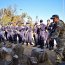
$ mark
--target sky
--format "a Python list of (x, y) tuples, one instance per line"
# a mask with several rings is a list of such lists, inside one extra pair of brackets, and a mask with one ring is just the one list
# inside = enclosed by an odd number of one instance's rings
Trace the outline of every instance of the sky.
[[(0, 9), (3, 8), (5, 8), (9, 6), (15, 6), (17, 10), (16, 13), (18, 15), (22, 13), (20, 12), (27, 12), (27, 14), (31, 16), (34, 21), (36, 18), (37, 15), (39, 19), (43, 19), (43, 20), (45, 24), (47, 19), (50, 19), (51, 16), (55, 14), (59, 15), (60, 19), (63, 19), (61, 20), (65, 21), (65, 0), (0, 0)], [(64, 2), (63, 3), (63, 1), (64, 1)]]

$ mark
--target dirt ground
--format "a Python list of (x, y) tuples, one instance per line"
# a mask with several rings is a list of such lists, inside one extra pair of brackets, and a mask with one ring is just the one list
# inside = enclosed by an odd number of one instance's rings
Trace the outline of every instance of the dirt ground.
[[(55, 63), (56, 55), (54, 51), (46, 49), (42, 49), (45, 50), (47, 52), (49, 60), (48, 62), (40, 63), (38, 64), (41, 65), (55, 65)], [(31, 55), (32, 48), (33, 49), (38, 47), (35, 47), (28, 45), (29, 46), (23, 45), (24, 49), (24, 55), (29, 56)], [(5, 65), (3, 62), (5, 61), (1, 60), (0, 61), (0, 65)], [(51, 64), (48, 64), (49, 61)], [(25, 61), (25, 58), (24, 59)], [(63, 65), (64, 65), (64, 64), (63, 63)]]
[[(55, 52), (54, 51), (46, 49), (43, 49), (47, 52), (50, 62), (53, 64), (51, 65), (55, 65), (55, 57), (56, 59)], [(33, 47), (29, 45), (30, 46), (24, 46), (26, 45), (22, 46), (26, 49), (24, 49), (24, 54), (29, 55), (27, 56), (31, 55), (31, 53), (32, 49), (36, 48), (37, 47)], [(41, 63), (38, 65), (48, 65), (46, 62), (45, 63)]]

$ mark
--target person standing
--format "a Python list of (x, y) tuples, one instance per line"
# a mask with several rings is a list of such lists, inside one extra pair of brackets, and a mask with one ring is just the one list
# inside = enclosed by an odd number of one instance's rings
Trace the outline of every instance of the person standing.
[(43, 20), (40, 20), (40, 35), (38, 36), (40, 41), (39, 44), (40, 44), (40, 48), (44, 48), (44, 39), (45, 33), (44, 33), (46, 25), (44, 23), (43, 25)]
[(32, 47), (36, 47), (38, 44), (38, 35), (37, 34), (38, 24), (37, 21), (34, 25), (33, 31), (34, 43), (35, 45)]
[(20, 31), (20, 35), (22, 39), (21, 38), (22, 42), (22, 46), (25, 42), (25, 27), (22, 27)]
[[(64, 56), (62, 55), (63, 49), (65, 48), (65, 25), (64, 22), (62, 20), (61, 21), (58, 15), (52, 15), (51, 19), (53, 20), (53, 23), (56, 23), (53, 25), (51, 32), (52, 32), (52, 35), (50, 35), (51, 38), (55, 39), (57, 43), (57, 49), (55, 51), (56, 52), (57, 58), (56, 58), (58, 63), (61, 63), (62, 62), (62, 57)], [(59, 58), (59, 59), (58, 59)], [(61, 60), (61, 61), (60, 60)]]
[[(50, 20), (47, 20), (48, 40), (47, 40), (47, 43), (48, 45), (47, 46), (49, 48), (49, 50), (53, 50), (54, 47), (54, 39), (50, 38), (50, 35), (52, 35), (52, 33), (55, 29), (52, 28), (55, 28), (55, 23), (54, 22), (50, 22)], [(53, 30), (52, 29), (53, 29)]]
[(26, 24), (27, 24), (25, 36), (26, 36), (26, 43), (27, 47), (29, 42), (31, 46), (32, 44), (33, 46), (32, 42), (32, 30), (31, 26), (28, 25), (31, 23), (27, 22)]

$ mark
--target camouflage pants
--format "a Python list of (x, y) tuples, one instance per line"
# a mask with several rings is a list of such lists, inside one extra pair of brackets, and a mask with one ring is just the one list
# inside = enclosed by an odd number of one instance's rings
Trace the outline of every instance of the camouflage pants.
[(62, 54), (65, 47), (65, 39), (56, 38), (57, 45), (57, 49), (55, 50), (57, 58), (56, 57), (57, 62), (61, 62), (63, 57), (63, 54)]

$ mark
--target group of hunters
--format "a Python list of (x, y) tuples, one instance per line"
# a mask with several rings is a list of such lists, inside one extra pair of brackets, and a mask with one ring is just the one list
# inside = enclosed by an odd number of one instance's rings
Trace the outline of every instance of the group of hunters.
[[(52, 22), (50, 22), (50, 20), (47, 20), (47, 25), (44, 24), (43, 20), (38, 21), (40, 22), (39, 26), (38, 23), (39, 22), (35, 22), (34, 26), (33, 27), (33, 28), (30, 26), (27, 25), (31, 23), (27, 22), (25, 26), (1, 26), (0, 31), (0, 42), (3, 42), (4, 45), (7, 44), (5, 41), (9, 41), (11, 43), (18, 44), (22, 44), (22, 45), (26, 43), (27, 47), (29, 43), (31, 45), (34, 47), (38, 47), (42, 49), (46, 48), (50, 48), (48, 49), (50, 50), (54, 49), (54, 40), (56, 40), (56, 44), (57, 43), (55, 52), (57, 53), (57, 57), (60, 56), (62, 57), (64, 55), (65, 57), (64, 49), (65, 51), (65, 25), (63, 21), (61, 20), (60, 19), (58, 15), (52, 15), (51, 19), (52, 19)], [(34, 46), (33, 44), (34, 42)]]

